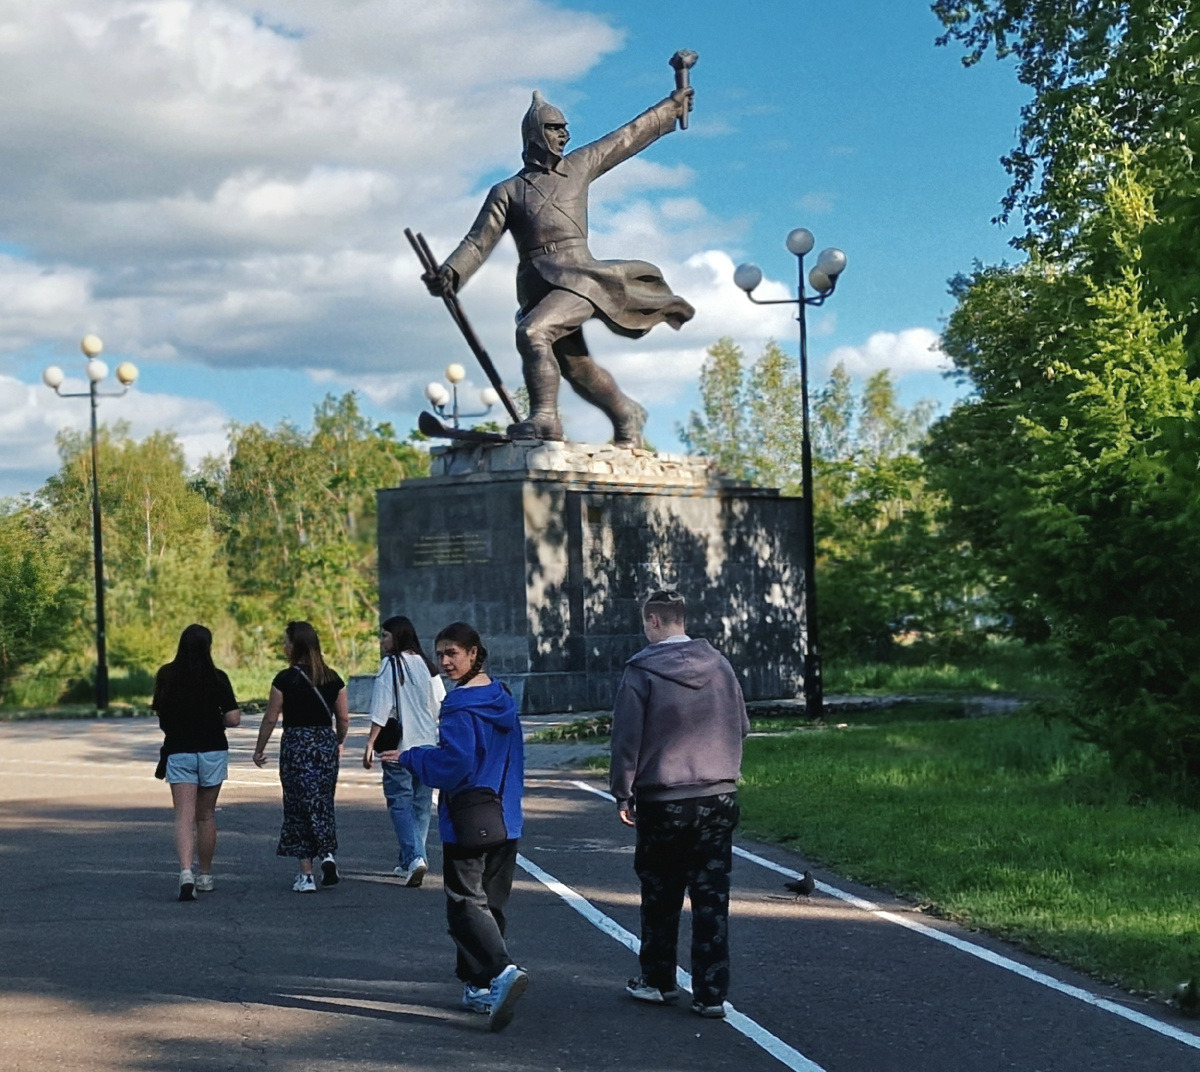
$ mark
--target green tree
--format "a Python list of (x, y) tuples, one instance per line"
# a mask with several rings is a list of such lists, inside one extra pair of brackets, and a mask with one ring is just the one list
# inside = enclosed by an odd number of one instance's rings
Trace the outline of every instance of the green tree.
[(346, 669), (355, 669), (374, 654), (378, 617), (375, 491), (428, 471), (428, 456), (410, 443), (398, 441), (390, 424), (373, 425), (361, 412), (352, 392), (339, 399), (329, 396), (316, 409), (311, 433), (284, 422), (271, 431), (257, 424), (231, 428), (231, 455), (227, 466), (210, 466), (201, 476), (219, 516), (234, 592), (233, 600), (245, 661), (258, 664), (272, 660), (284, 625), (288, 619), (310, 619), (321, 633), (327, 652)]
[(987, 52), (1015, 60), (1019, 78), (1034, 94), (1022, 111), (1018, 144), (1004, 160), (1013, 180), (1002, 207), (1002, 220), (1019, 210), (1028, 228), (1019, 245), (1067, 268), (1086, 255), (1092, 279), (1120, 276), (1119, 251), (1105, 241), (1104, 228), (1113, 181), (1131, 170), (1150, 193), (1140, 243), (1143, 253), (1141, 286), (1146, 300), (1158, 302), (1184, 328), (1192, 375), (1200, 369), (1200, 266), (1194, 254), (1200, 223), (1200, 176), (1195, 165), (1200, 148), (1200, 67), (1200, 8), (1183, 0), (934, 0), (933, 10), (947, 28), (939, 43), (959, 42), (966, 50), (965, 64), (977, 63)]
[[(100, 429), (98, 442), (101, 508), (104, 540), (107, 626), (111, 659), (114, 665), (151, 671), (171, 654), (182, 628), (195, 620), (211, 625), (218, 632), (228, 613), (230, 591), (220, 543), (214, 530), (208, 503), (188, 482), (183, 451), (172, 433), (156, 433), (139, 442), (132, 439), (125, 423)], [(94, 630), (94, 601), (92, 597), (91, 466), (90, 436), (66, 431), (58, 437), (62, 466), (39, 493), (39, 521), (45, 546), (64, 561), (73, 582), (73, 604), (79, 612), (73, 629), (79, 650), (87, 650)]]
[(0, 700), (4, 697), (8, 683), (20, 672), (67, 645), (70, 628), (78, 613), (71, 590), (66, 580), (63, 560), (39, 537), (36, 514), (29, 505), (0, 504)]
[(934, 427), (924, 455), (931, 480), (948, 498), (947, 524), (991, 565), (1013, 617), (1043, 624), (1079, 668), (1078, 720), (1090, 736), (1137, 770), (1181, 784), (1200, 771), (1200, 619), (1195, 574), (1198, 551), (1196, 464), (1198, 382), (1189, 377), (1182, 332), (1162, 303), (1148, 297), (1141, 272), (1142, 240), (1152, 216), (1152, 193), (1128, 170), (1111, 181), (1104, 212), (1080, 232), (1079, 246), (1087, 250), (1101, 232), (1116, 251), (1093, 274), (1089, 258), (1065, 267), (1036, 255), (1023, 267), (980, 269), (954, 286), (959, 300), (942, 343), (975, 394)]
[[(956, 549), (944, 547), (935, 515), (936, 497), (925, 488), (920, 460), (914, 452), (933, 414), (930, 402), (907, 409), (899, 405), (890, 373), (884, 370), (872, 376), (857, 395), (845, 367), (839, 364), (813, 397), (814, 491), (823, 646), (831, 656), (884, 656), (890, 651), (896, 634), (909, 631), (943, 638), (961, 634), (971, 602), (962, 592), (976, 595), (979, 586), (965, 578), (966, 559)], [(680, 437), (690, 449), (713, 457), (724, 474), (791, 495), (801, 495), (802, 396), (796, 363), (772, 342), (750, 367), (741, 349), (727, 338), (712, 347), (700, 377), (703, 412), (693, 412)]]

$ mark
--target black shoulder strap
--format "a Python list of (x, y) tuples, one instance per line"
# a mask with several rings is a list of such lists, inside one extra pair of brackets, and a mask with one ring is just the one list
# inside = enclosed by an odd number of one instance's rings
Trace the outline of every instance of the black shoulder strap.
[(389, 656), (389, 661), (391, 666), (393, 681), (394, 698), (396, 710), (396, 716), (399, 720), (400, 713), (399, 682), (397, 676), (397, 656), (393, 654)]
[(299, 672), (301, 676), (310, 686), (316, 694), (322, 705), (331, 719), (336, 721), (334, 714), (321, 692), (308, 676), (298, 665), (293, 668)]

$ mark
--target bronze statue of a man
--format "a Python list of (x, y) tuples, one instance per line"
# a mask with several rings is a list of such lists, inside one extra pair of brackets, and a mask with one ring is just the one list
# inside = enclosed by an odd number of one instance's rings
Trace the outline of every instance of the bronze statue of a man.
[(678, 329), (695, 315), (691, 304), (671, 292), (658, 268), (644, 261), (595, 260), (588, 248), (587, 198), (590, 182), (671, 131), (690, 109), (693, 89), (681, 88), (616, 131), (564, 155), (569, 136), (565, 116), (536, 93), (522, 124), (524, 168), (492, 188), (472, 228), (437, 273), (422, 277), (434, 296), (457, 292), (489, 256), (505, 229), (513, 234), (519, 253), (517, 292), (520, 306), (515, 337), (530, 401), (528, 420), (508, 430), (522, 437), (561, 440), (563, 436), (557, 401), (560, 377), (565, 377), (579, 395), (602, 410), (612, 420), (615, 444), (641, 447), (645, 410), (622, 392), (610, 374), (591, 359), (582, 332), (582, 324), (596, 316), (617, 334), (637, 339), (663, 321)]

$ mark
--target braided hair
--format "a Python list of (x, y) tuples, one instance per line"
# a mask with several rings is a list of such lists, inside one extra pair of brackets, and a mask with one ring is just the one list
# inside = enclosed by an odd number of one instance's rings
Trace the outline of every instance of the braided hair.
[(466, 622), (456, 621), (443, 628), (436, 636), (435, 645), (446, 640), (465, 650), (476, 649), (476, 656), (469, 670), (456, 684), (460, 687), (482, 672), (488, 654), (476, 630)]

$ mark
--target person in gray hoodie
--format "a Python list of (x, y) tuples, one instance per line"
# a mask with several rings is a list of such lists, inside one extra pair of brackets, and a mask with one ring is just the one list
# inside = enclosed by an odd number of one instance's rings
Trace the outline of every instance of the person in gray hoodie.
[(675, 591), (657, 591), (643, 604), (643, 626), (649, 645), (628, 660), (614, 704), (610, 784), (621, 821), (637, 829), (634, 865), (641, 887), (640, 976), (629, 981), (626, 991), (637, 1000), (653, 1003), (673, 1002), (680, 996), (675, 981), (678, 932), (685, 889), (692, 904), (691, 964), (694, 1011), (708, 1018), (722, 1018), (729, 985), (728, 916), (733, 833), (739, 818), (736, 787), (740, 776), (742, 741), (749, 728), (743, 693), (731, 665), (705, 640), (687, 636), (685, 599)]

